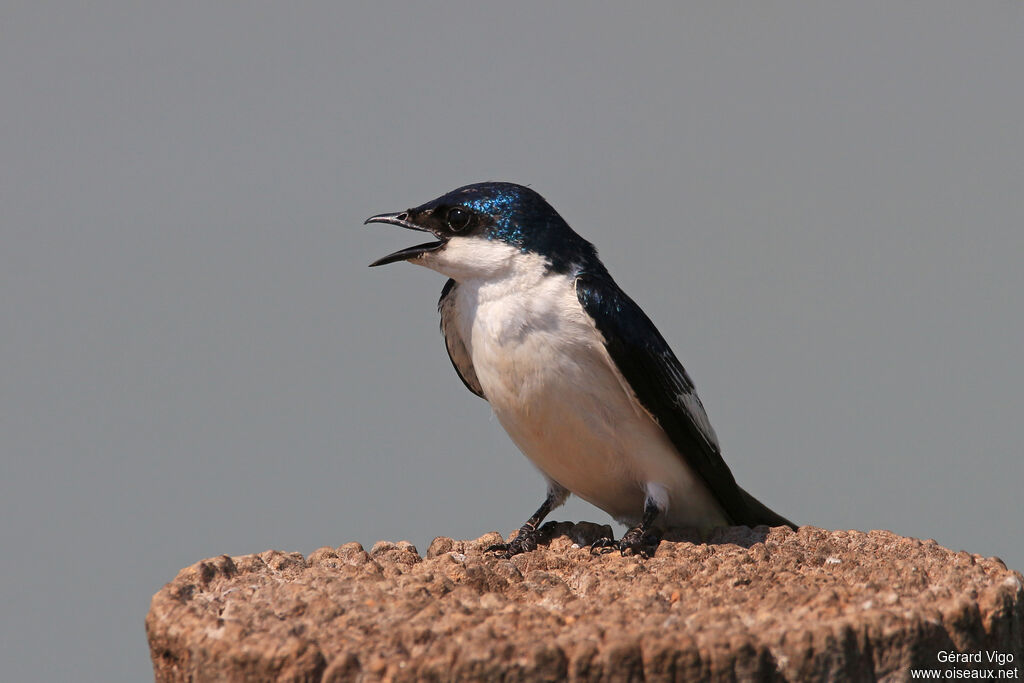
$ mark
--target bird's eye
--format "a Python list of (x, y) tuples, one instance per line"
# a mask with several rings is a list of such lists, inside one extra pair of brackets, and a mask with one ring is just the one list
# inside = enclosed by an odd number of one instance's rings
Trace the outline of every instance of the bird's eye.
[(469, 211), (458, 207), (454, 207), (447, 212), (447, 224), (449, 228), (455, 232), (459, 232), (465, 229), (470, 223), (472, 215)]

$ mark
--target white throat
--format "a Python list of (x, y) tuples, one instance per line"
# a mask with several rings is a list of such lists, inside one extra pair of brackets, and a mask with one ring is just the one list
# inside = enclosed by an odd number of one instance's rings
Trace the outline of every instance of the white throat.
[(494, 282), (511, 278), (516, 280), (534, 275), (538, 278), (529, 284), (534, 284), (547, 272), (548, 261), (536, 254), (527, 253), (502, 241), (476, 237), (452, 237), (441, 250), (426, 253), (411, 262), (437, 271), (461, 283), (474, 280)]

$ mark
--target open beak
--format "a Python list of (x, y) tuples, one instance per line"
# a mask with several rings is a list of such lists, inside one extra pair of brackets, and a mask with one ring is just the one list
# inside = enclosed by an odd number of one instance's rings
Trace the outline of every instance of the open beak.
[[(416, 258), (441, 248), (447, 243), (442, 237), (440, 240), (410, 247), (400, 250), (378, 259), (368, 266), (373, 267), (400, 261), (404, 261)], [(400, 226), (407, 229), (433, 233), (427, 228), (418, 225), (408, 220), (408, 212), (399, 212), (397, 213), (385, 213), (369, 217), (363, 224), (378, 223), (383, 223)]]

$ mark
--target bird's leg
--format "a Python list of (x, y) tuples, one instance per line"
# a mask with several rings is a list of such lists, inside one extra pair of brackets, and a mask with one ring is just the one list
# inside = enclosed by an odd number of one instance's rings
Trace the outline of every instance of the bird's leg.
[(485, 552), (496, 552), (503, 555), (506, 559), (514, 555), (534, 550), (537, 548), (539, 537), (539, 526), (546, 516), (554, 509), (563, 504), (569, 495), (569, 491), (555, 482), (549, 482), (548, 492), (544, 501), (534, 514), (522, 525), (517, 536), (507, 543), (496, 544), (487, 548)]
[(640, 524), (628, 530), (617, 544), (613, 538), (606, 537), (597, 540), (591, 546), (591, 552), (607, 553), (617, 548), (622, 555), (626, 555), (627, 551), (647, 557), (653, 556), (653, 549), (656, 549), (656, 541), (650, 529), (658, 515), (661, 513), (661, 509), (653, 498), (648, 496), (645, 500), (644, 511)]
[(626, 555), (628, 551), (648, 557), (652, 556), (658, 540), (652, 536), (650, 529), (661, 510), (653, 498), (648, 497), (645, 501), (644, 513), (640, 524), (627, 531), (619, 541), (618, 547), (622, 555)]

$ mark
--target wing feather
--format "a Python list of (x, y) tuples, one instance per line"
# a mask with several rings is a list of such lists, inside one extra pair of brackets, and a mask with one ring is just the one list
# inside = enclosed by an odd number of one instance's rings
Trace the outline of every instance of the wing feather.
[(641, 404), (666, 433), (687, 464), (703, 481), (735, 524), (757, 523), (727, 464), (722, 457), (717, 438), (691, 379), (655, 326), (641, 309), (605, 274), (592, 274), (584, 272), (576, 278), (576, 293), (581, 304), (605, 339), (609, 354)]
[(473, 366), (471, 357), (455, 323), (455, 298), (454, 294), (458, 286), (454, 279), (449, 279), (443, 289), (438, 304), (438, 310), (441, 317), (440, 326), (450, 360), (460, 379), (469, 391), (486, 400)]

